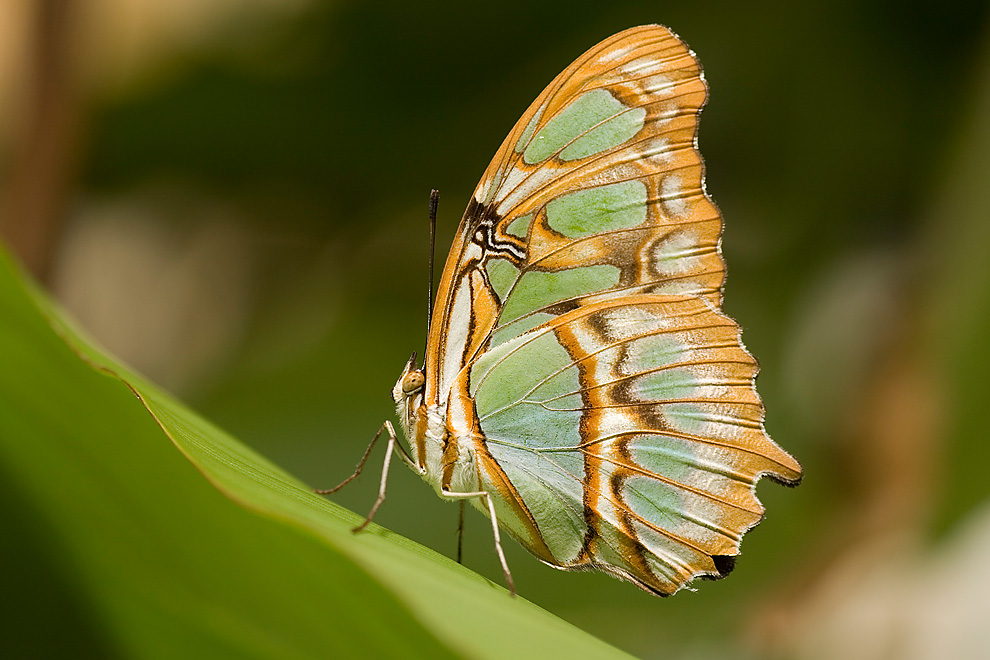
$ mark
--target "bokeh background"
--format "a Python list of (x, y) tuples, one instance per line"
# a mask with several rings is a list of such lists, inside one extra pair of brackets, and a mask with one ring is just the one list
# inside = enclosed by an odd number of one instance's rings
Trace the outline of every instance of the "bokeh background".
[[(712, 91), (699, 131), (710, 191), (725, 216), (724, 252), (729, 266), (725, 308), (744, 327), (744, 340), (764, 367), (759, 380), (771, 435), (803, 463), (807, 477), (797, 490), (760, 484), (768, 519), (747, 537), (735, 574), (663, 601), (602, 575), (554, 572), (510, 541), (507, 556), (523, 596), (639, 657), (966, 658), (989, 656), (990, 438), (985, 424), (990, 375), (990, 16), (986, 2), (873, 0), (723, 3), (591, 1), (497, 3), (281, 0), (11, 0), (0, 4), (0, 233), (23, 262), (106, 347), (313, 487), (328, 487), (348, 475), (379, 424), (393, 413), (389, 392), (411, 350), (421, 350), (425, 334), (427, 197), (432, 186), (441, 189), (438, 248), (440, 262), (474, 184), (515, 120), (549, 80), (587, 47), (628, 26), (657, 22), (671, 26), (698, 52)], [(447, 554), (454, 553), (457, 507), (441, 502), (414, 474), (397, 467), (377, 522)], [(469, 512), (465, 552), (466, 565), (501, 582), (485, 519)], [(357, 512), (367, 511), (378, 485), (373, 473), (334, 497)], [(63, 620), (65, 635), (91, 636), (85, 610)]]

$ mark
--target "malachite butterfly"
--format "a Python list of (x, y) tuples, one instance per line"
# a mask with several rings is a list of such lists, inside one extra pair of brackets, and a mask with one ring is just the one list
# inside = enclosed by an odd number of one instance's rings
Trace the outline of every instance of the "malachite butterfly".
[(394, 450), (445, 499), (468, 500), (492, 519), (497, 551), (512, 589), (499, 538), (499, 525), (547, 565), (570, 570), (599, 569), (661, 596), (671, 594), (698, 577), (722, 578), (731, 568), (744, 533), (760, 521), (765, 511), (755, 495), (755, 485), (763, 475), (788, 485), (799, 482), (802, 467), (766, 435), (764, 408), (753, 384), (759, 366), (741, 343), (739, 326), (720, 310), (725, 269), (720, 249), (722, 219), (704, 189), (704, 168), (696, 143), (698, 118), (708, 90), (695, 54), (667, 28), (655, 25), (628, 29), (594, 46), (553, 80), (512, 129), (481, 179), (459, 226), (441, 278), (422, 367), (411, 357), (392, 392), (410, 452), (399, 443), (389, 422), (382, 426), (390, 437), (379, 495), (368, 521), (382, 502), (390, 458)]

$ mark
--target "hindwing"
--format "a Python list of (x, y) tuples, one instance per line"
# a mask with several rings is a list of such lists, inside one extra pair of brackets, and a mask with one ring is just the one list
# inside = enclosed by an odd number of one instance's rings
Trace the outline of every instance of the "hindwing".
[(671, 593), (697, 575), (720, 576), (719, 559), (737, 555), (743, 533), (759, 521), (764, 511), (754, 494), (755, 483), (764, 474), (789, 483), (800, 478), (800, 466), (771, 440), (763, 428), (763, 407), (752, 385), (758, 365), (740, 343), (738, 326), (702, 297), (641, 294), (587, 304), (483, 353), (470, 367), (468, 396), (472, 397), (485, 444), (479, 448), (482, 482), (499, 491), (499, 472), (506, 474), (526, 512), (521, 518), (507, 508), (499, 512), (503, 524), (527, 545), (536, 536), (552, 553), (549, 563), (571, 568), (592, 567), (616, 573), (654, 592)]

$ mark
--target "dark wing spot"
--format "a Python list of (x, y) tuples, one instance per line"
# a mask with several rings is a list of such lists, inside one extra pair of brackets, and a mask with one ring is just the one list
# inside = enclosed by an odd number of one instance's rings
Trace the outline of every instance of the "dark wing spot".
[(725, 577), (734, 569), (737, 557), (733, 555), (712, 555), (713, 562), (721, 577)]

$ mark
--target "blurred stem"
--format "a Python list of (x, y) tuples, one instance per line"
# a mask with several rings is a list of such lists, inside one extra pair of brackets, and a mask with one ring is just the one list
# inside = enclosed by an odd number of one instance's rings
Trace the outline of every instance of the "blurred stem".
[(48, 281), (76, 169), (80, 116), (80, 104), (76, 40), (78, 21), (75, 0), (38, 0), (35, 4), (29, 46), (26, 104), (23, 123), (11, 162), (10, 175), (0, 208), (0, 232), (28, 269), (42, 281)]
[(813, 552), (783, 590), (768, 594), (751, 619), (752, 642), (760, 657), (808, 657), (806, 646), (841, 609), (857, 605), (862, 592), (856, 589), (887, 565), (914, 558), (923, 544), (932, 517), (935, 494), (942, 485), (942, 466), (946, 449), (944, 434), (946, 403), (941, 395), (944, 386), (923, 332), (915, 285), (911, 282), (900, 307), (898, 332), (876, 358), (870, 381), (864, 385), (857, 407), (845, 411), (847, 433), (842, 451), (846, 479), (841, 488), (850, 496), (847, 507), (819, 524)]

